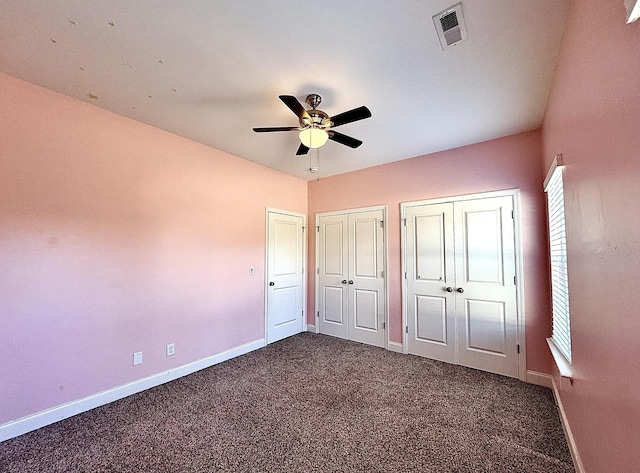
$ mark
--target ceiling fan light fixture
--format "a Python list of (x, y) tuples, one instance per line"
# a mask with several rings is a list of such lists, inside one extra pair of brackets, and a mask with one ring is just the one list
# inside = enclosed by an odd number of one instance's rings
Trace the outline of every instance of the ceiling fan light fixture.
[(312, 149), (319, 148), (325, 145), (329, 138), (328, 134), (325, 130), (315, 127), (310, 127), (300, 131), (299, 138), (302, 144), (308, 148)]
[(316, 94), (310, 94), (305, 101), (313, 108), (307, 111), (294, 95), (279, 95), (280, 100), (298, 117), (299, 127), (257, 127), (252, 130), (257, 133), (292, 131), (298, 131), (301, 143), (298, 148), (296, 156), (306, 155), (312, 149), (318, 149), (325, 145), (328, 140), (353, 148), (359, 147), (363, 142), (333, 130), (333, 128), (364, 119), (372, 116), (370, 111), (365, 105), (330, 117), (327, 113), (316, 108), (322, 98)]

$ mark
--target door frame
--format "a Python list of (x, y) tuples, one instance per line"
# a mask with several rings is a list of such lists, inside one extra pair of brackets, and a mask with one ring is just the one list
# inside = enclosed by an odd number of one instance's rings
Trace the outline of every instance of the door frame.
[(448, 203), (454, 203), (460, 201), (474, 200), (486, 198), (511, 196), (513, 202), (514, 242), (515, 257), (516, 293), (517, 342), (520, 348), (518, 359), (518, 380), (527, 381), (526, 356), (526, 344), (524, 312), (523, 256), (522, 252), (521, 227), (520, 188), (497, 191), (453, 196), (400, 203), (401, 251), (402, 291), (402, 353), (408, 354), (407, 341), (408, 320), (407, 307), (407, 280), (405, 276), (407, 269), (407, 259), (406, 248), (407, 242), (406, 221), (407, 209), (413, 207), (433, 204)]
[(307, 247), (306, 214), (269, 207), (265, 207), (265, 255), (263, 280), (264, 302), (264, 344), (268, 345), (268, 288), (267, 286), (269, 277), (268, 273), (269, 267), (269, 214), (273, 213), (302, 218), (303, 246), (302, 253), (303, 270), (302, 287), (302, 324), (301, 331), (303, 332), (307, 330), (306, 315), (307, 287)]
[(314, 278), (315, 292), (314, 310), (315, 314), (314, 319), (315, 328), (314, 333), (319, 333), (319, 282), (318, 277), (320, 269), (320, 249), (318, 236), (320, 225), (320, 217), (381, 210), (383, 213), (383, 223), (384, 246), (383, 253), (384, 281), (385, 301), (383, 310), (385, 327), (384, 348), (388, 350), (389, 344), (389, 305), (388, 301), (389, 293), (388, 262), (388, 214), (387, 205), (372, 206), (359, 208), (344, 209), (333, 211), (316, 213), (315, 220), (315, 229), (316, 233), (315, 244), (315, 259), (316, 265)]

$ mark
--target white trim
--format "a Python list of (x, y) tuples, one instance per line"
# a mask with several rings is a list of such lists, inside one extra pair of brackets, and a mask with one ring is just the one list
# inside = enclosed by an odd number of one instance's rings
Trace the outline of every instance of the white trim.
[(467, 194), (422, 200), (403, 202), (400, 204), (401, 208), (401, 218), (406, 218), (406, 209), (410, 207), (442, 203), (447, 203), (461, 201), (476, 200), (486, 198), (490, 198), (508, 196), (512, 196), (520, 191), (517, 187), (513, 189), (510, 189), (472, 194)]
[(554, 158), (548, 171), (544, 181), (543, 184), (543, 189), (546, 191), (548, 184), (556, 168), (564, 165), (563, 161), (562, 154), (557, 154)]
[(404, 353), (404, 348), (402, 343), (392, 342), (394, 341), (390, 341), (389, 340), (387, 349), (390, 351), (402, 354)]
[(163, 384), (255, 350), (264, 347), (266, 343), (266, 339), (259, 339), (202, 359), (113, 388), (61, 405), (0, 425), (0, 442), (7, 440), (70, 417), (110, 403), (134, 394)]
[(388, 205), (382, 205), (383, 219), (383, 236), (384, 240), (383, 257), (384, 290), (385, 294), (384, 321), (384, 348), (389, 350), (389, 344), (392, 343), (389, 339), (390, 330), (389, 329), (390, 322), (389, 317), (389, 279), (388, 252), (389, 242), (388, 231), (389, 227), (388, 216)]
[(517, 283), (516, 286), (516, 291), (518, 318), (518, 324), (517, 329), (518, 333), (517, 342), (520, 346), (519, 367), (519, 379), (523, 381), (527, 379), (526, 348), (526, 341), (525, 330), (526, 326), (525, 319), (525, 309), (524, 270), (521, 219), (520, 189), (516, 189), (513, 195), (513, 206), (514, 216), (513, 220), (514, 226), (514, 238), (515, 260), (516, 266), (515, 270)]
[(573, 370), (572, 366), (556, 345), (552, 338), (546, 338), (547, 342), (557, 368), (561, 378), (565, 378), (569, 380), (572, 385), (574, 381), (573, 374)]
[(263, 285), (264, 289), (264, 337), (265, 341), (269, 341), (268, 332), (268, 291), (267, 282), (269, 278), (268, 272), (269, 268), (269, 214), (272, 213), (302, 218), (303, 236), (303, 260), (302, 295), (302, 325), (299, 333), (305, 331), (307, 316), (306, 312), (307, 306), (307, 280), (308, 276), (307, 245), (308, 233), (307, 222), (307, 218), (305, 214), (268, 207), (265, 207), (265, 252), (264, 275)]
[(305, 331), (308, 332), (317, 333), (315, 325), (307, 324), (306, 325)]
[(626, 24), (630, 24), (634, 22), (640, 18), (640, 0), (625, 0), (624, 4), (626, 11), (627, 15)]
[(517, 329), (517, 342), (521, 348), (518, 358), (518, 379), (526, 382), (527, 378), (526, 361), (526, 341), (525, 330), (526, 326), (524, 318), (525, 311), (524, 300), (524, 279), (521, 228), (520, 188), (472, 194), (468, 194), (400, 203), (401, 251), (402, 307), (402, 323), (403, 353), (408, 353), (406, 334), (406, 328), (408, 324), (408, 317), (406, 312), (407, 304), (407, 282), (404, 276), (406, 269), (406, 228), (403, 222), (406, 218), (408, 208), (426, 205), (500, 197), (512, 196), (514, 231), (515, 271), (517, 283), (516, 288), (516, 306), (518, 322)]
[(402, 354), (408, 354), (408, 344), (407, 337), (408, 317), (406, 308), (408, 303), (407, 298), (408, 287), (407, 286), (407, 280), (405, 276), (407, 271), (406, 254), (407, 237), (406, 232), (406, 215), (408, 204), (404, 203), (400, 203), (400, 207), (401, 253), (401, 272), (400, 276), (402, 281), (401, 288), (401, 298), (402, 302), (401, 311), (402, 309), (401, 318), (402, 324), (401, 328), (402, 342)]
[(320, 212), (316, 214), (316, 223), (319, 223), (318, 216), (331, 216), (347, 214), (383, 210), (385, 211), (385, 218), (386, 216), (386, 211), (387, 207), (386, 203), (381, 205), (371, 206), (367, 207), (355, 208), (350, 208), (325, 212)]
[(552, 385), (552, 379), (551, 375), (531, 370), (526, 371), (526, 382), (528, 383), (546, 387), (551, 389)]
[(552, 389), (557, 407), (558, 407), (559, 415), (571, 455), (576, 473), (586, 473), (571, 429), (560, 397), (557, 385), (554, 378), (552, 378)]
[(319, 289), (319, 267), (320, 269), (319, 256), (320, 252), (319, 247), (319, 239), (320, 235), (319, 230), (320, 222), (320, 218), (318, 214), (316, 214), (315, 219), (314, 229), (315, 255), (315, 267), (313, 268), (314, 276), (314, 287), (315, 299), (314, 297), (313, 319), (315, 322), (315, 333), (320, 333), (319, 328), (320, 324), (319, 315), (319, 297), (320, 297), (318, 289)]

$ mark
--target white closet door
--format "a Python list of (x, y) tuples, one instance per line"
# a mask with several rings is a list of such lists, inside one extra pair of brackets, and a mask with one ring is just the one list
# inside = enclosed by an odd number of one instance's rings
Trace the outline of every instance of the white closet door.
[(518, 338), (518, 322), (515, 273), (515, 247), (512, 196), (499, 196), (442, 203), (413, 205), (406, 208), (406, 239), (405, 243), (406, 279), (407, 348), (409, 353), (505, 375), (517, 377), (519, 369)]
[(385, 322), (386, 290), (384, 275), (384, 210), (353, 211), (337, 214), (319, 215), (318, 220), (318, 291), (319, 315), (318, 326), (321, 333), (383, 347), (385, 343), (386, 326)]
[(459, 364), (483, 370), (518, 377), (517, 327), (518, 323), (516, 297), (513, 209), (512, 198), (507, 196), (459, 202), (455, 203), (456, 261), (456, 291), (456, 302), (458, 325), (457, 331)]
[(407, 303), (408, 328), (407, 337), (407, 346), (410, 353), (452, 363), (456, 362), (455, 296), (454, 263), (453, 205), (449, 203), (410, 207), (407, 211), (406, 218), (407, 288), (408, 292)]
[(385, 305), (384, 260), (384, 233), (383, 222), (384, 214), (382, 210), (352, 213), (348, 216), (349, 228), (349, 258), (348, 301), (349, 339), (381, 347), (384, 347), (385, 327), (384, 309)]
[(319, 236), (318, 240), (319, 250), (318, 298), (319, 304), (319, 332), (342, 338), (349, 338), (349, 326), (347, 318), (348, 304), (348, 219), (347, 215), (336, 215), (322, 216), (319, 220)]

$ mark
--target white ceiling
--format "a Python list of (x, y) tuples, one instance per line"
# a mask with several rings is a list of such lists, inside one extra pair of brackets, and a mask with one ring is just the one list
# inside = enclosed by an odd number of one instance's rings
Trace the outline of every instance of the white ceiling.
[(303, 103), (308, 93), (318, 93), (324, 98), (319, 108), (332, 115), (364, 105), (372, 111), (372, 118), (345, 125), (336, 130), (365, 142), (356, 150), (331, 141), (320, 150), (320, 176), (327, 176), (465, 145), (538, 128), (542, 123), (566, 14), (567, 0), (462, 0), (469, 40), (442, 52), (431, 17), (454, 4), (458, 0), (209, 0), (0, 0), (0, 71), (283, 172), (306, 179), (317, 178), (306, 171), (316, 151), (305, 157), (294, 156), (299, 144), (296, 132), (256, 134), (252, 126), (298, 126), (297, 118), (277, 97), (282, 94), (294, 95)]

